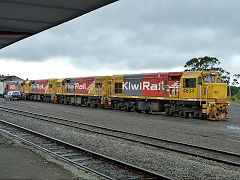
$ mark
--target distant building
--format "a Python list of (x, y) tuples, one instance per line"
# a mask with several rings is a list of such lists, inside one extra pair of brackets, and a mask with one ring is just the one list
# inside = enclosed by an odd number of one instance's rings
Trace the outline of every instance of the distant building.
[(0, 75), (0, 82), (13, 81), (22, 81), (24, 80), (18, 77), (13, 75), (14, 76), (8, 76)]

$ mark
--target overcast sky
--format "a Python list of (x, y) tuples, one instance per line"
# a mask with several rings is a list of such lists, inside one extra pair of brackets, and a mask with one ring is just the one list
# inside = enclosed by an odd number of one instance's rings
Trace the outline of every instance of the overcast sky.
[(161, 72), (166, 71), (184, 71), (183, 65), (190, 59), (196, 57), (210, 56), (218, 58), (221, 62), (222, 67), (231, 72), (231, 74), (240, 73), (240, 22), (239, 17), (240, 1), (233, 0), (135, 0), (120, 0), (120, 1), (92, 12), (66, 23), (31, 37), (0, 50), (0, 74), (5, 74), (16, 75), (23, 78), (36, 79), (74, 77), (101, 75), (107, 75), (127, 73)]

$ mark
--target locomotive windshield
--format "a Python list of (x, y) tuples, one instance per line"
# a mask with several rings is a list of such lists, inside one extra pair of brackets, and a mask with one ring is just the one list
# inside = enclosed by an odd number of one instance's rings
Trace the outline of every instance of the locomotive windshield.
[(209, 83), (214, 83), (215, 81), (215, 76), (213, 75), (209, 76), (207, 76), (204, 78), (204, 82)]
[(185, 79), (184, 80), (184, 88), (196, 88), (196, 78), (187, 78)]

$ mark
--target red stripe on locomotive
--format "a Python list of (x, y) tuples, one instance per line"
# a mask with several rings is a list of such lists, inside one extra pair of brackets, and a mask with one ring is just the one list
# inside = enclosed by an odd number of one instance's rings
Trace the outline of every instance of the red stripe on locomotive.
[(183, 73), (157, 73), (155, 74), (143, 74), (142, 79), (142, 95), (145, 96), (164, 97), (169, 97), (170, 88), (172, 90), (178, 88), (180, 84), (180, 79)]
[(75, 93), (78, 94), (89, 94), (91, 89), (92, 90), (93, 90), (95, 82), (94, 79), (94, 77), (87, 77), (83, 78), (76, 78), (75, 81)]
[(48, 85), (48, 80), (37, 80), (37, 92), (41, 93), (45, 93), (46, 90)]

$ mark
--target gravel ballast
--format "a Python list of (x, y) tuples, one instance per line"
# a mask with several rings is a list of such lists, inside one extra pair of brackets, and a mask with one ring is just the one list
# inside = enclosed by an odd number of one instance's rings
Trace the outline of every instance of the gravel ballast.
[(240, 118), (239, 107), (230, 107), (230, 113), (231, 119), (220, 121), (213, 121), (185, 118), (174, 117), (159, 115), (155, 115), (131, 112), (124, 112), (116, 110), (110, 110), (90, 108), (68, 105), (34, 102), (30, 101), (10, 102), (0, 101), (0, 104), (10, 107), (35, 112), (42, 114), (46, 114), (58, 117), (62, 117), (79, 122), (88, 123), (130, 132), (166, 139), (183, 142), (189, 144), (193, 144), (205, 147), (238, 153), (240, 152)]
[(0, 111), (0, 119), (8, 121), (45, 134), (82, 147), (108, 156), (157, 172), (178, 179), (194, 179), (198, 178), (207, 179), (240, 179), (240, 168), (221, 164), (199, 158), (159, 149), (140, 144), (109, 137), (75, 129), (42, 121), (11, 114)]

